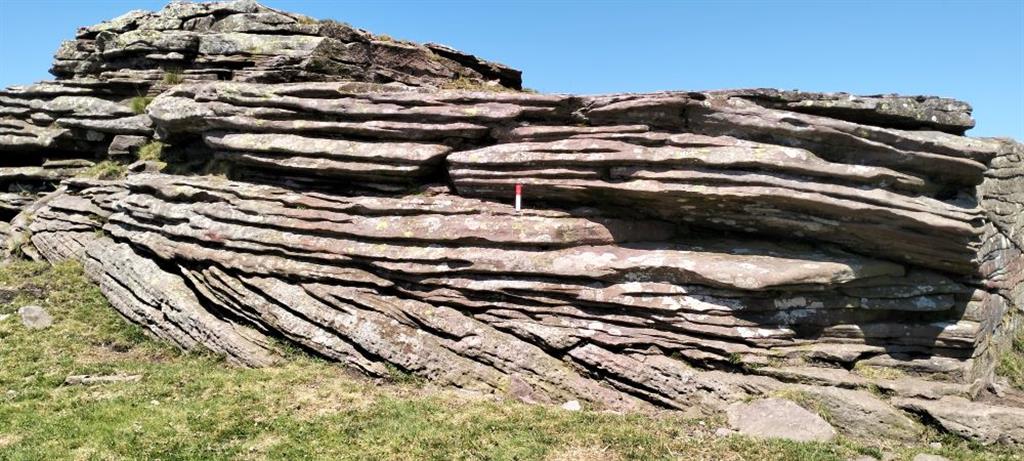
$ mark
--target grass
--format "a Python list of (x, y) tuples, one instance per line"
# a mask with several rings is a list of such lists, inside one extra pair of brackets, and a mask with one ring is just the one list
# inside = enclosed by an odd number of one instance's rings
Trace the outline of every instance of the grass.
[(1011, 347), (1000, 358), (997, 370), (998, 374), (1007, 378), (1011, 385), (1017, 389), (1024, 390), (1024, 324), (1016, 332), (1012, 340)]
[(794, 389), (784, 389), (773, 393), (772, 397), (789, 400), (799, 405), (804, 408), (817, 414), (830, 423), (834, 421), (831, 413), (827, 406), (818, 398), (811, 394), (806, 392)]
[[(523, 404), (432, 388), (422, 382), (396, 377), (397, 383), (377, 383), (352, 375), (335, 365), (293, 351), (286, 364), (258, 370), (232, 368), (209, 354), (180, 352), (146, 336), (141, 329), (122, 320), (73, 262), (50, 267), (37, 263), (16, 262), (0, 268), (0, 318), (0, 361), (0, 460), (67, 459), (335, 459), (656, 460), (660, 459), (847, 460), (865, 454), (893, 453), (900, 460), (926, 450), (955, 459), (1013, 459), (1010, 450), (985, 449), (943, 438), (943, 448), (868, 445), (842, 438), (833, 443), (800, 443), (755, 440), (738, 436), (716, 437), (713, 432), (724, 423), (719, 419), (691, 419), (672, 412), (656, 415), (624, 415), (586, 411), (568, 412), (555, 407)], [(62, 385), (68, 374), (142, 374), (141, 382), (88, 386)], [(16, 314), (17, 307), (31, 303), (43, 306), (56, 320), (50, 329), (34, 331), (22, 327)]]
[(489, 85), (479, 81), (468, 78), (460, 75), (457, 79), (444, 82), (441, 89), (474, 91), (489, 92), (515, 92), (515, 90), (499, 85)]
[(394, 383), (418, 386), (426, 383), (424, 379), (395, 367), (394, 365), (388, 364), (386, 367), (389, 380)]
[(154, 97), (144, 96), (136, 96), (131, 99), (129, 104), (131, 109), (133, 113), (138, 114), (144, 114), (147, 107), (153, 101)]
[(163, 83), (170, 85), (176, 85), (181, 83), (185, 80), (183, 74), (181, 70), (173, 69), (165, 70), (163, 78)]
[(441, 84), (441, 89), (456, 90), (475, 91), (499, 93), (516, 92), (535, 94), (540, 94), (537, 90), (525, 87), (520, 90), (511, 89), (501, 85), (493, 84), (489, 84), (460, 75), (457, 79), (447, 81)]
[(95, 164), (77, 175), (80, 177), (106, 180), (122, 178), (127, 174), (127, 167), (120, 163), (110, 160), (105, 160)]
[(381, 34), (379, 35), (375, 35), (374, 39), (381, 42), (388, 42), (409, 45), (417, 45), (417, 44), (408, 40), (402, 39), (397, 39), (389, 35), (385, 34)]
[(162, 142), (156, 141), (152, 141), (140, 147), (138, 153), (138, 159), (148, 161), (158, 161), (162, 160), (163, 149), (165, 146)]

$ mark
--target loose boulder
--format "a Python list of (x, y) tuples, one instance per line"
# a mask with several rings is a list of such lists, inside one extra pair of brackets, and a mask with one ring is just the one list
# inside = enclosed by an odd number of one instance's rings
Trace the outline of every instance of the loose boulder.
[(37, 330), (49, 328), (53, 323), (53, 317), (45, 310), (42, 307), (34, 305), (29, 305), (18, 308), (18, 313), (24, 326), (30, 329)]
[(734, 403), (727, 408), (728, 424), (741, 434), (758, 438), (775, 438), (800, 442), (817, 441), (828, 441), (836, 437), (836, 431), (830, 424), (818, 415), (807, 410), (793, 402), (785, 399), (769, 398), (746, 403)]
[(934, 420), (945, 430), (985, 444), (1024, 444), (1024, 408), (1016, 408), (970, 401), (960, 397), (946, 397), (939, 400), (906, 399), (897, 401), (896, 405)]

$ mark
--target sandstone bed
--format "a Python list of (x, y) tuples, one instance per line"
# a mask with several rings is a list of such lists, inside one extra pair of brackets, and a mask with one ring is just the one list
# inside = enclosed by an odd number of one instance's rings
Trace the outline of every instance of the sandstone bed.
[[(543, 403), (582, 402), (586, 408), (715, 412), (751, 398), (799, 395), (798, 403), (828, 410), (830, 422), (847, 435), (914, 439), (924, 422), (984, 443), (1024, 443), (1024, 397), (1002, 386), (994, 370), (1024, 312), (1024, 147), (1013, 140), (964, 136), (973, 125), (970, 105), (943, 97), (829, 94), (764, 89), (585, 96), (522, 93), (519, 71), (441, 45), (405, 43), (350, 27), (240, 1), (208, 4), (173, 3), (157, 13), (136, 12), (81, 30), (57, 51), (52, 81), (0, 90), (0, 205), (8, 253), (52, 261), (79, 259), (121, 315), (185, 349), (206, 348), (248, 367), (281, 361), (274, 338), (378, 377), (396, 369), (443, 384)], [(81, 173), (98, 161), (130, 162), (158, 141), (162, 158), (136, 163), (123, 179), (87, 179)], [(511, 206), (515, 184), (524, 185), (524, 210)]]

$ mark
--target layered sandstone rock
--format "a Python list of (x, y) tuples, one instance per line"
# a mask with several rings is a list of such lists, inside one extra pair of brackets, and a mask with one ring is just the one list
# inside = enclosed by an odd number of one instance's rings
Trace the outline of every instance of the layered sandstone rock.
[(458, 78), (517, 89), (521, 86), (520, 72), (500, 64), (485, 61), (442, 45), (422, 45), (371, 34), (344, 24), (271, 9), (250, 0), (237, 0), (223, 3), (173, 2), (158, 12), (132, 11), (104, 23), (79, 29), (74, 40), (63, 43), (56, 53), (51, 73), (60, 78), (94, 77), (102, 80), (135, 84), (166, 81), (170, 72), (175, 80), (228, 80), (266, 82), (283, 82), (299, 80), (352, 80), (401, 83), (413, 85), (442, 84)]
[[(81, 260), (119, 313), (183, 348), (207, 348), (249, 367), (281, 360), (268, 338), (281, 338), (376, 377), (393, 367), (444, 384), (548, 403), (576, 400), (591, 408), (718, 411), (751, 397), (799, 394), (827, 408), (842, 433), (913, 439), (922, 427), (896, 406), (980, 442), (1020, 442), (962, 426), (961, 414), (989, 414), (1003, 425), (1018, 411), (972, 402), (994, 382), (994, 362), (1024, 314), (1024, 195), (1022, 146), (1012, 140), (963, 137), (973, 124), (968, 104), (936, 97), (868, 96), (753, 90), (576, 96), (444, 89), (452, 81), (469, 79), (483, 89), (518, 88), (518, 73), (449, 48), (396, 43), (341, 25), (238, 2), (219, 4), (173, 4), (158, 13), (133, 13), (81, 32), (58, 53), (54, 69), (61, 81), (7, 90), (0, 101), (0, 147), (10, 165), (10, 184), (37, 181), (30, 194), (11, 197), (10, 245), (33, 258)], [(165, 169), (112, 180), (73, 178), (76, 159), (126, 155), (151, 138), (166, 144)], [(114, 89), (127, 81), (159, 95), (137, 116)], [(181, 68), (184, 81), (172, 85), (153, 78), (168, 61)], [(511, 206), (515, 184), (524, 185), (524, 210)]]
[[(134, 11), (98, 25), (79, 29), (74, 39), (63, 43), (56, 53), (51, 73), (59, 79), (0, 90), (0, 213), (4, 218), (54, 188), (61, 180), (80, 172), (58, 162), (73, 159), (90, 162), (133, 155), (153, 138), (153, 128), (144, 108), (153, 97), (182, 82), (205, 81), (285, 82), (300, 81), (367, 81), (403, 87), (480, 86), (495, 90), (521, 89), (520, 71), (436, 44), (421, 45), (377, 35), (333, 21), (324, 21), (268, 8), (249, 0), (222, 3), (173, 2), (158, 12)], [(27, 171), (8, 167), (42, 167), (44, 171)]]

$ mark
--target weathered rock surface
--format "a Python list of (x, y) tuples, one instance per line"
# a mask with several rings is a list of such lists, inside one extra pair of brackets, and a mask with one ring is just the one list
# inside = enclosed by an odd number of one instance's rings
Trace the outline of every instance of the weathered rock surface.
[[(282, 339), (372, 376), (386, 376), (392, 367), (441, 384), (508, 395), (527, 402), (622, 410), (737, 411), (736, 402), (793, 394), (806, 409), (768, 399), (793, 411), (822, 411), (843, 435), (911, 440), (920, 435), (922, 421), (985, 443), (1020, 443), (1018, 409), (973, 402), (993, 381), (995, 361), (1024, 315), (1024, 149), (1014, 140), (963, 137), (973, 123), (968, 104), (944, 98), (805, 93), (767, 89), (580, 96), (444, 88), (516, 89), (520, 73), (443, 46), (399, 42), (342, 25), (241, 2), (171, 5), (157, 13), (135, 12), (81, 31), (59, 50), (53, 71), (59, 80), (0, 91), (0, 212), (6, 213), (8, 252), (51, 261), (78, 259), (123, 316), (184, 349), (207, 348), (242, 366), (262, 366), (282, 360), (269, 338)], [(75, 177), (97, 160), (135, 161), (143, 150), (160, 152), (133, 163), (123, 179), (97, 180)], [(511, 206), (516, 184), (523, 185), (523, 210)]]
[(66, 161), (48, 161), (39, 166), (0, 167), (0, 192), (0, 215), (3, 219), (9, 221), (23, 209), (37, 200), (55, 184), (66, 178), (80, 173), (93, 164), (87, 161), (64, 160)]
[(799, 442), (818, 441), (828, 441), (835, 437), (836, 433), (834, 428), (827, 422), (819, 416), (804, 409), (792, 402), (784, 399), (765, 399), (746, 403), (736, 403), (729, 406), (727, 410), (729, 424), (741, 434), (758, 438), (774, 438), (790, 440)]
[(932, 418), (948, 431), (985, 444), (1001, 443), (1008, 444), (1024, 444), (1024, 408), (1017, 408), (986, 405), (955, 397), (947, 397), (939, 400), (906, 399), (897, 401), (896, 405)]
[(36, 330), (48, 328), (53, 324), (53, 318), (46, 310), (39, 306), (33, 305), (29, 305), (18, 308), (18, 313), (21, 319), (23, 325), (27, 328)]
[[(134, 156), (154, 136), (151, 118), (143, 112), (151, 98), (181, 82), (228, 80), (250, 82), (367, 81), (399, 88), (469, 85), (500, 90), (521, 89), (520, 71), (436, 44), (421, 45), (376, 35), (333, 21), (324, 21), (268, 8), (249, 0), (238, 0), (224, 3), (173, 2), (157, 12), (133, 11), (104, 23), (79, 29), (74, 40), (64, 42), (58, 49), (51, 72), (58, 80), (0, 89), (0, 218), (8, 222), (20, 209), (56, 187), (61, 180), (82, 172), (67, 166), (46, 167), (70, 159), (90, 161)], [(364, 167), (365, 175), (414, 176), (424, 169), (407, 163), (399, 166)], [(295, 161), (290, 167), (304, 171), (356, 166), (339, 161)], [(254, 152), (237, 158), (257, 165), (274, 161)], [(381, 128), (402, 132), (402, 125), (387, 127)]]
[(335, 21), (320, 21), (307, 16), (270, 9), (250, 0), (238, 0), (224, 3), (173, 2), (158, 12), (134, 11), (95, 26), (81, 28), (73, 41), (64, 42), (57, 52), (51, 73), (62, 78), (93, 77), (108, 81), (126, 82), (162, 80), (169, 71), (182, 80), (229, 80), (271, 82), (322, 80), (351, 80), (401, 83), (414, 85), (446, 83), (459, 78), (516, 89), (520, 88), (520, 72), (497, 63), (491, 63), (441, 45), (422, 45), (375, 35)]
[(899, 440), (911, 442), (918, 440), (923, 432), (923, 426), (886, 403), (868, 391), (847, 389), (829, 386), (800, 386), (785, 388), (790, 392), (795, 392), (803, 402), (810, 403), (812, 408), (807, 409), (821, 411), (833, 425), (840, 428), (845, 434), (864, 439), (883, 437), (887, 440)]
[(887, 126), (906, 129), (929, 129), (963, 135), (966, 130), (974, 127), (974, 120), (970, 117), (971, 109), (966, 103), (952, 99), (923, 96), (880, 95), (860, 96), (843, 93), (822, 94), (793, 91), (782, 91), (770, 89), (724, 91), (719, 93), (742, 97), (767, 107), (796, 112), (820, 115), (853, 122), (871, 124), (883, 123)]

